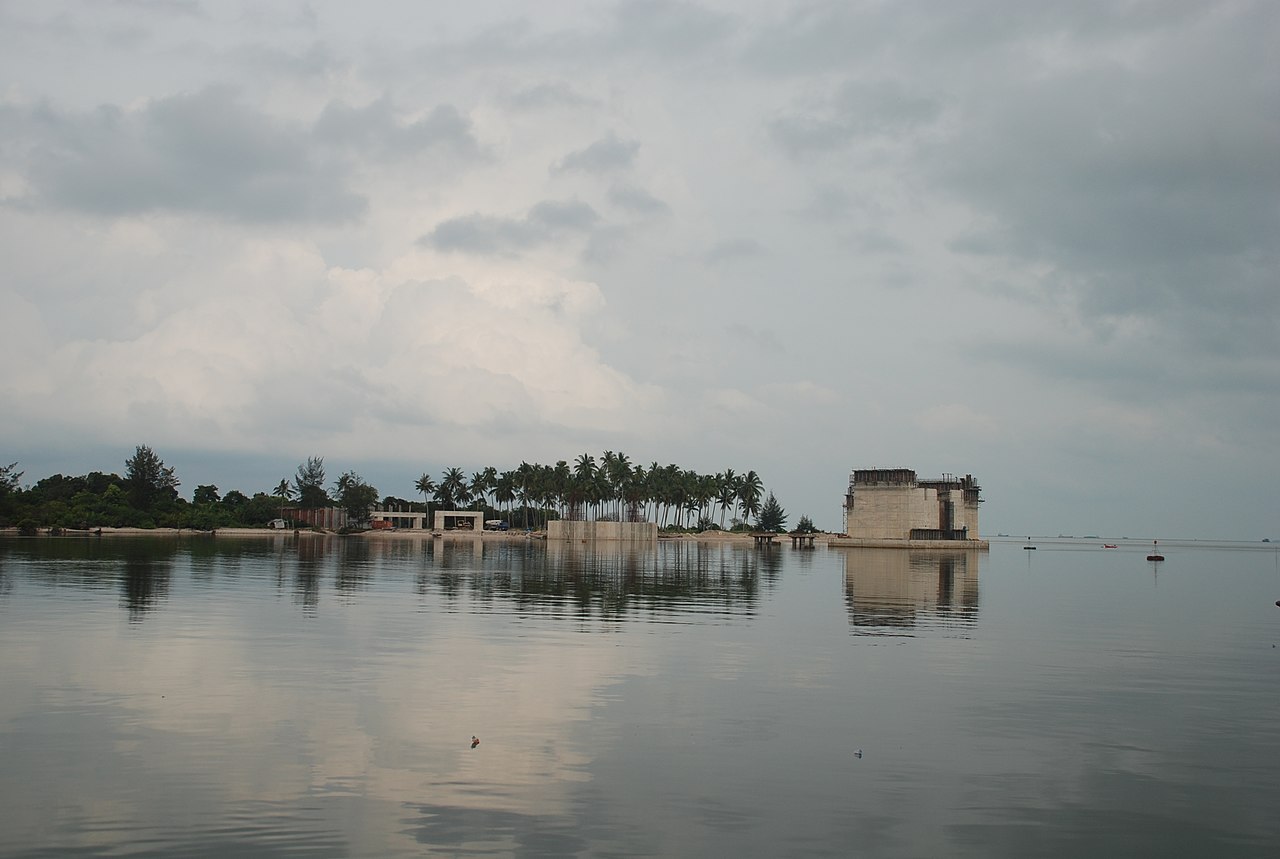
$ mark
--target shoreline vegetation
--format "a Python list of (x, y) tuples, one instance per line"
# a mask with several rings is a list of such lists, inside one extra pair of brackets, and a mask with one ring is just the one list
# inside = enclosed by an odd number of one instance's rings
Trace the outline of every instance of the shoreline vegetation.
[(468, 478), (460, 467), (444, 469), (438, 482), (424, 473), (412, 483), (421, 501), (382, 494), (351, 469), (329, 484), (323, 457), (307, 457), (292, 480), (284, 477), (268, 492), (221, 491), (217, 485), (196, 485), (190, 500), (179, 495), (179, 475), (149, 447), (141, 444), (125, 462), (125, 476), (95, 471), (81, 476), (52, 475), (24, 487), (18, 462), (0, 466), (0, 529), (16, 528), (21, 535), (47, 534), (208, 533), (231, 530), (247, 535), (260, 528), (271, 534), (313, 532), (364, 533), (380, 519), (375, 530), (382, 534), (397, 515), (411, 514), (433, 525), (432, 512), (452, 511), (476, 513), (517, 537), (544, 533), (550, 521), (597, 522), (646, 522), (656, 524), (661, 539), (679, 535), (723, 535), (755, 532), (820, 534), (806, 514), (789, 530), (786, 511), (755, 471), (703, 474), (671, 464), (635, 465), (625, 453), (605, 451), (598, 461), (590, 452), (552, 465), (525, 462), (506, 472), (491, 466), (476, 471)]
[[(511, 541), (546, 540), (546, 532), (517, 530), (499, 531), (472, 531), (463, 529), (440, 531), (429, 529), (387, 529), (340, 532), (307, 528), (283, 529), (248, 527), (230, 527), (212, 530), (167, 527), (147, 528), (125, 527), (105, 527), (88, 529), (41, 528), (32, 536), (54, 538), (168, 537), (193, 539), (242, 538), (347, 538), (385, 540)], [(658, 532), (657, 541), (690, 541), (753, 544), (753, 531), (708, 530), (700, 532)], [(815, 543), (821, 545), (840, 536), (826, 532), (815, 532), (812, 536)], [(11, 537), (24, 536), (17, 527), (0, 527), (0, 536)], [(778, 533), (779, 538), (786, 537), (787, 533)]]

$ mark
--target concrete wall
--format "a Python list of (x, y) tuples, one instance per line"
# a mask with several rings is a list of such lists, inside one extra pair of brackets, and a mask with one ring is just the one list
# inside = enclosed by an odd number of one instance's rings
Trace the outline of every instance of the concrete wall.
[(558, 520), (553, 520), (547, 523), (547, 542), (556, 541), (579, 542), (600, 541), (657, 541), (657, 524), (649, 522), (597, 522)]
[(453, 527), (452, 523), (459, 519), (466, 519), (472, 522), (472, 531), (478, 533), (483, 530), (483, 513), (471, 511), (435, 511), (433, 517), (433, 530), (446, 530), (446, 521)]
[[(854, 488), (853, 502), (846, 511), (846, 533), (851, 536), (875, 539), (907, 539), (912, 528), (938, 528), (938, 501), (936, 490), (916, 486), (894, 485), (859, 485)], [(957, 505), (957, 518), (960, 512)]]
[(979, 504), (971, 502), (964, 502), (964, 492), (952, 490), (951, 497), (955, 503), (954, 508), (955, 518), (953, 527), (957, 529), (967, 527), (970, 539), (979, 539), (980, 535), (979, 526)]
[[(845, 533), (852, 538), (879, 540), (888, 539), (908, 539), (912, 529), (937, 529), (941, 527), (939, 490), (932, 486), (921, 486), (913, 483), (885, 483), (853, 484), (846, 500)], [(952, 506), (951, 528), (955, 530), (968, 529), (968, 539), (979, 540), (979, 506), (975, 494), (959, 488), (940, 491)], [(966, 502), (966, 494), (973, 496)]]

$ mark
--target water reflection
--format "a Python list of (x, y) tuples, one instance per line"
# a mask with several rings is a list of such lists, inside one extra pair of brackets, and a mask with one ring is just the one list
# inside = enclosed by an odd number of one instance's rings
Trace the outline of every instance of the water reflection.
[(639, 616), (671, 622), (684, 613), (721, 612), (734, 615), (753, 612), (762, 574), (775, 579), (778, 567), (753, 552), (692, 543), (543, 543), (512, 541), (490, 542), (477, 541), (439, 541), (421, 547), (424, 556), (419, 566), (418, 592), (424, 594), (435, 587), (451, 602), (467, 601), (469, 609), (620, 619)]
[(682, 615), (751, 615), (763, 591), (777, 588), (786, 557), (803, 556), (802, 567), (811, 565), (813, 553), (691, 541), (552, 543), (530, 540), (389, 539), (329, 538), (303, 534), (255, 540), (213, 538), (32, 541), (21, 548), (30, 556), (29, 573), (39, 583), (82, 588), (118, 588), (131, 623), (164, 606), (176, 575), (185, 573), (201, 591), (236, 584), (245, 570), (257, 575), (269, 569), (277, 588), (309, 617), (316, 617), (326, 596), (348, 602), (411, 571), (417, 596), (439, 593), (450, 610), (533, 613), (614, 620), (637, 619), (665, 622), (702, 622)]
[(851, 549), (832, 549), (839, 553), (844, 567), (845, 597), (852, 632), (857, 635), (911, 635), (920, 628), (953, 628), (965, 634), (976, 623), (979, 603), (978, 581), (981, 552), (975, 551), (915, 551), (895, 549)]
[(121, 578), (122, 603), (127, 609), (130, 623), (140, 622), (146, 613), (154, 608), (156, 603), (167, 598), (172, 574), (172, 552), (157, 552), (157, 547), (147, 542), (140, 541), (128, 543), (123, 554), (123, 574)]

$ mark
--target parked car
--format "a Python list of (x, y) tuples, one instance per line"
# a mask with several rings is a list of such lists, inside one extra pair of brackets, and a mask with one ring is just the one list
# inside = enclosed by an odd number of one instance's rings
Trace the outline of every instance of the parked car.
[(505, 531), (509, 530), (509, 523), (504, 520), (498, 520), (486, 520), (484, 523), (484, 529), (492, 531)]

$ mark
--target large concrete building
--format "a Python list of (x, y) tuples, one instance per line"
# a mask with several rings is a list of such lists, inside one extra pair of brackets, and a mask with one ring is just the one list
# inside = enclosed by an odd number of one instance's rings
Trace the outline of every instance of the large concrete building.
[(857, 469), (852, 472), (844, 504), (845, 532), (850, 540), (893, 541), (967, 541), (980, 542), (979, 521), (980, 487), (972, 476), (957, 477), (947, 474), (937, 479), (919, 480), (914, 470), (901, 468), (885, 469)]

